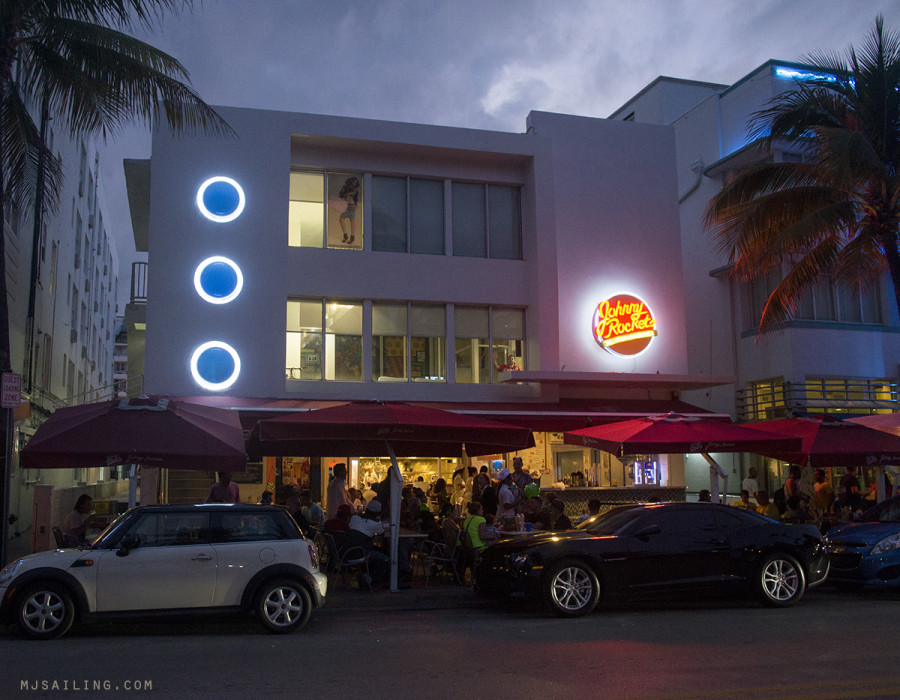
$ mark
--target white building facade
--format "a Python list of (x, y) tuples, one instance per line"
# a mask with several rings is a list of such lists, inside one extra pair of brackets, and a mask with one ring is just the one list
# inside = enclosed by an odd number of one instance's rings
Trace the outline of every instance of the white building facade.
[(100, 180), (101, 149), (88, 139), (70, 140), (66, 134), (57, 134), (50, 120), (46, 132), (46, 144), (61, 161), (64, 174), (56, 216), (44, 217), (36, 235), (33, 212), (8, 209), (5, 218), (6, 265), (10, 319), (11, 364), (14, 372), (22, 376), (22, 406), (16, 413), (10, 492), (10, 513), (17, 519), (9, 527), (11, 537), (27, 549), (32, 519), (33, 487), (39, 484), (56, 486), (54, 509), (61, 519), (72, 506), (79, 490), (87, 490), (99, 498), (116, 494), (117, 474), (106, 468), (22, 470), (18, 466), (18, 449), (56, 407), (111, 398), (118, 280), (118, 260), (114, 242), (104, 216), (105, 206), (103, 184)]
[[(900, 322), (888, 279), (858, 293), (836, 287), (825, 278), (802, 302), (794, 319), (779, 332), (758, 336), (756, 330), (766, 297), (780, 279), (777, 275), (748, 283), (730, 277), (726, 259), (715, 251), (709, 232), (703, 229), (702, 216), (708, 201), (737, 169), (761, 157), (748, 137), (748, 120), (775, 96), (820, 73), (812, 67), (770, 60), (731, 86), (659, 77), (609, 118), (670, 126), (675, 136), (687, 327), (689, 373), (733, 374), (736, 383), (709, 389), (710, 409), (733, 414), (738, 420), (749, 421), (817, 413), (859, 414), (900, 409)], [(767, 155), (783, 162), (803, 157), (786, 146)], [(770, 477), (778, 484), (781, 475), (769, 464)]]

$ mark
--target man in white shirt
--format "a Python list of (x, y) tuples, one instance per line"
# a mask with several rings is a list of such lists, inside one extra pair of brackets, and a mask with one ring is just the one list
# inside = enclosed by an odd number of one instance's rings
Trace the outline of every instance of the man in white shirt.
[(347, 471), (345, 463), (337, 463), (333, 469), (333, 477), (327, 486), (326, 497), (326, 515), (325, 520), (330, 520), (336, 517), (338, 508), (346, 503), (353, 510), (353, 502), (349, 494), (346, 481)]
[(741, 490), (746, 490), (753, 497), (760, 490), (757, 479), (757, 472), (756, 468), (752, 467), (748, 469), (748, 476), (742, 481)]
[(502, 519), (510, 519), (515, 517), (515, 504), (516, 498), (511, 491), (510, 486), (513, 482), (512, 476), (508, 469), (504, 468), (499, 473), (498, 478), (500, 485), (498, 491), (498, 502), (496, 518), (502, 523)]

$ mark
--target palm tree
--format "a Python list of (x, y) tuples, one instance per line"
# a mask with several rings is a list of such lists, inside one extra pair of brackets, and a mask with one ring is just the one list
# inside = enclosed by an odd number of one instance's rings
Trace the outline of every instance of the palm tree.
[(882, 15), (877, 17), (873, 31), (858, 50), (850, 49), (845, 60), (833, 53), (813, 53), (805, 60), (816, 68), (818, 76), (777, 97), (751, 118), (751, 134), (765, 154), (786, 146), (803, 154), (802, 162), (760, 162), (739, 172), (706, 206), (705, 221), (719, 251), (727, 254), (735, 275), (744, 280), (762, 277), (772, 271), (788, 270), (767, 300), (757, 332), (772, 331), (791, 318), (801, 297), (817, 283), (831, 279), (838, 285), (859, 290), (881, 278), (888, 270), (893, 284), (895, 301), (900, 309), (900, 250), (897, 245), (900, 209), (900, 34), (885, 30)]
[[(38, 235), (41, 217), (53, 213), (58, 205), (58, 189), (62, 176), (61, 164), (44, 144), (42, 128), (35, 124), (33, 114), (41, 115), (41, 125), (50, 116), (69, 129), (70, 136), (108, 137), (135, 121), (154, 126), (164, 122), (175, 131), (203, 131), (213, 134), (232, 133), (226, 122), (189, 87), (187, 70), (173, 58), (125, 33), (138, 27), (149, 27), (165, 12), (192, 7), (192, 0), (0, 0), (0, 371), (11, 370), (9, 318), (6, 278), (5, 215), (33, 209)], [(8, 469), (0, 480), (0, 564), (5, 564), (8, 514)], [(0, 428), (0, 448), (7, 442), (5, 432)], [(8, 445), (0, 454), (9, 455)]]

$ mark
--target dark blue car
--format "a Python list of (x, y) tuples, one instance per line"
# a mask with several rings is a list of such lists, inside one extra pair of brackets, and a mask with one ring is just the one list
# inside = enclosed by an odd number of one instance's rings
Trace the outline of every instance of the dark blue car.
[(866, 585), (884, 587), (900, 587), (900, 495), (881, 503), (862, 514), (857, 520), (836, 526), (826, 533), (826, 544), (831, 558), (831, 569), (829, 580), (846, 589), (860, 588)]

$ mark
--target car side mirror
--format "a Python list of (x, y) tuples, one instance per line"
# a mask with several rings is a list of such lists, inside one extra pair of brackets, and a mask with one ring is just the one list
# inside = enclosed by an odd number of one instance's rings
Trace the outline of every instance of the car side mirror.
[(139, 546), (140, 542), (140, 537), (136, 534), (126, 534), (120, 542), (119, 548), (116, 554), (121, 557), (127, 556), (131, 550)]
[(652, 535), (657, 535), (661, 533), (660, 527), (656, 524), (650, 524), (643, 527), (635, 533), (636, 537), (644, 541), (648, 541)]

